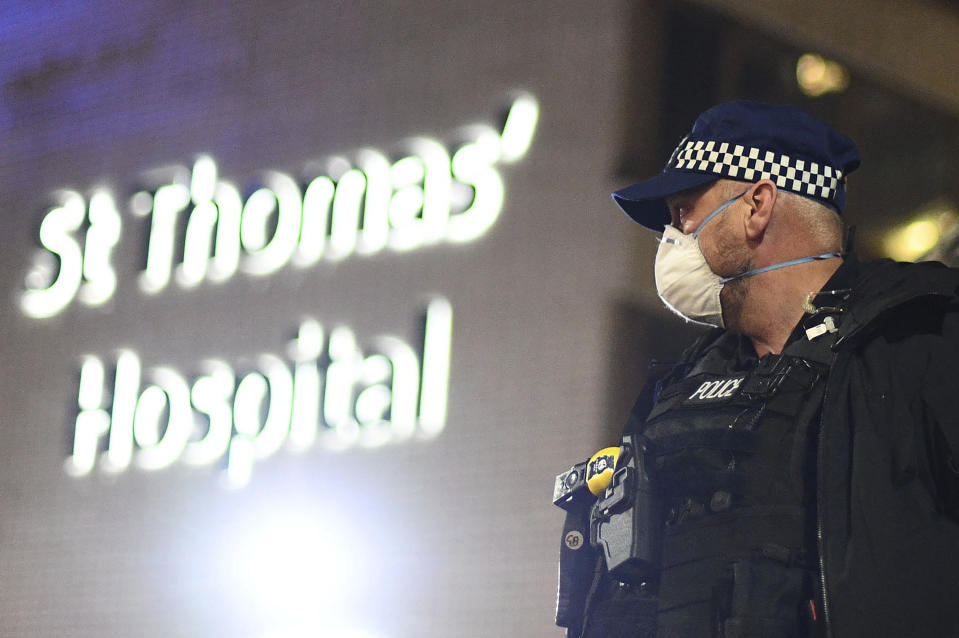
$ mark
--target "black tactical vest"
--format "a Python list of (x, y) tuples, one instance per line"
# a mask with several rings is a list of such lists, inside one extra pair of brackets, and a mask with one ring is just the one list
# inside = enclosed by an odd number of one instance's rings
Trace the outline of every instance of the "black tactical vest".
[(810, 341), (803, 336), (793, 340), (781, 354), (758, 358), (739, 336), (726, 333), (703, 350), (691, 366), (677, 374), (658, 392), (642, 430), (647, 443), (646, 465), (663, 507), (662, 555), (658, 577), (641, 588), (620, 585), (602, 573), (593, 586), (584, 636), (683, 638), (808, 637), (816, 634), (815, 470), (815, 441), (826, 376), (832, 358), (829, 334)]

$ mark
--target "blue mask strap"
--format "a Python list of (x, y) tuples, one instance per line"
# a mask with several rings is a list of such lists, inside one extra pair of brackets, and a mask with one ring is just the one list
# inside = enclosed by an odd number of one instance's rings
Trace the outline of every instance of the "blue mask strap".
[(809, 262), (814, 261), (828, 259), (842, 256), (842, 252), (831, 252), (813, 256), (795, 259), (784, 262), (773, 264), (737, 275), (721, 279), (720, 283), (724, 284), (729, 282), (754, 276), (766, 272), (777, 269)]
[(699, 234), (703, 230), (707, 223), (713, 219), (717, 215), (727, 208), (738, 199), (744, 195), (750, 189), (747, 189), (738, 195), (728, 200), (712, 212), (701, 222), (697, 228), (691, 235), (695, 240)]

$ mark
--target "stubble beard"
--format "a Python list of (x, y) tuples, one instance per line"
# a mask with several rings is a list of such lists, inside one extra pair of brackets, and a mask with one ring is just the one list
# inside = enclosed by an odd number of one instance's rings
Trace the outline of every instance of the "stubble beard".
[[(731, 239), (731, 234), (727, 230), (724, 225), (720, 225), (714, 238), (714, 245), (715, 253), (720, 256), (717, 260), (717, 269), (710, 266), (716, 274), (722, 277), (732, 277), (748, 272), (754, 268), (753, 261), (746, 247), (738, 244)], [(720, 294), (720, 299), (724, 323), (727, 329), (736, 332), (742, 332), (747, 299), (753, 282), (751, 277), (731, 281), (724, 284)]]
[[(743, 332), (746, 303), (752, 283), (751, 278), (747, 278), (729, 282), (724, 285), (720, 293), (720, 298), (724, 323), (728, 330), (739, 333)], [(747, 272), (752, 268), (747, 265), (737, 273)]]

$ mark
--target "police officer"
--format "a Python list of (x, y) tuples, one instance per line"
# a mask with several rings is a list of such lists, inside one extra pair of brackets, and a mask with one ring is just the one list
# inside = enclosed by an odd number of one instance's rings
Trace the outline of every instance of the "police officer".
[(715, 327), (688, 348), (679, 363), (652, 379), (643, 390), (625, 427), (625, 438), (642, 442), (640, 453), (658, 504), (653, 518), (632, 513), (635, 528), (657, 537), (657, 554), (644, 578), (622, 578), (608, 568), (611, 543), (603, 537), (611, 507), (592, 507), (587, 550), (595, 554), (595, 566), (565, 623), (573, 636), (748, 637), (959, 636), (959, 457), (959, 298), (959, 273), (938, 264), (862, 263), (842, 249), (846, 178), (860, 163), (854, 142), (800, 109), (739, 101), (716, 106), (701, 115), (658, 176), (612, 194), (615, 201), (632, 219), (662, 236), (654, 264), (658, 295), (669, 308), (685, 319)]

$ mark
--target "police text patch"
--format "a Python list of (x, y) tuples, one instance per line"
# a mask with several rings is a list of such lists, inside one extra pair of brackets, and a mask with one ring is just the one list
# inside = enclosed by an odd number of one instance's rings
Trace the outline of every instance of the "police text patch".
[(738, 392), (746, 376), (737, 376), (708, 380), (703, 382), (683, 401), (683, 405), (700, 405), (718, 403), (723, 402), (735, 396)]

